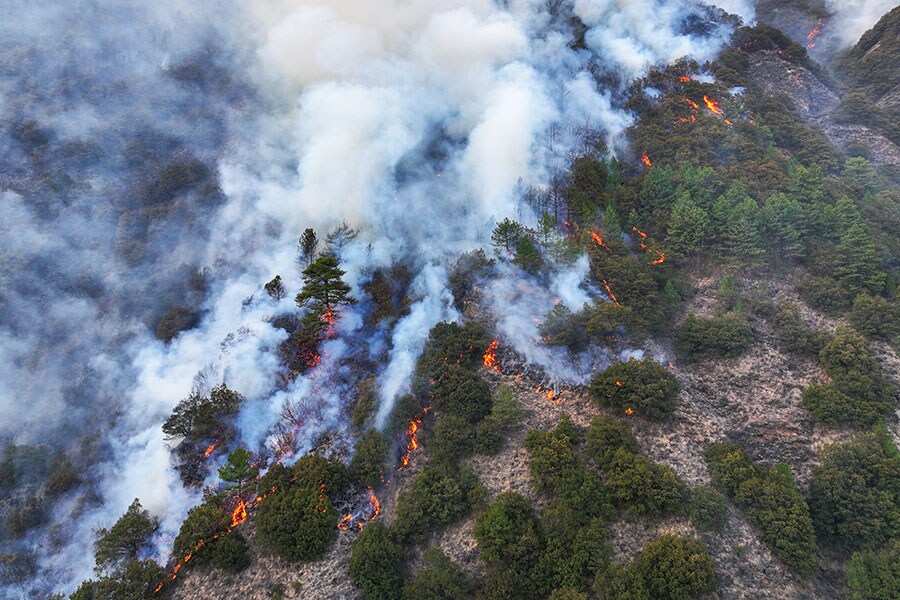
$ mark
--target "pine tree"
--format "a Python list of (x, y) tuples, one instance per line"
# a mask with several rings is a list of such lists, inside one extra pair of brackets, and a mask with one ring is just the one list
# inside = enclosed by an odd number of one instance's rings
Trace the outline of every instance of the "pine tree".
[(355, 302), (349, 295), (352, 288), (341, 279), (345, 273), (339, 266), (338, 258), (327, 255), (319, 258), (303, 271), (304, 286), (295, 298), (297, 305), (302, 308), (308, 308), (309, 312), (302, 319), (303, 324), (301, 337), (308, 340), (319, 338), (331, 323), (336, 319), (339, 305)]
[(855, 223), (844, 232), (836, 249), (837, 261), (835, 276), (854, 296), (862, 292), (867, 291), (874, 295), (880, 294), (886, 282), (886, 275), (882, 269), (876, 248), (869, 231), (863, 223)]
[(801, 241), (804, 231), (804, 216), (802, 208), (798, 201), (783, 194), (777, 194), (768, 199), (763, 210), (763, 217), (769, 241), (778, 256), (786, 260), (796, 259), (802, 256), (804, 248)]
[(711, 220), (709, 214), (695, 203), (688, 194), (682, 193), (673, 207), (668, 227), (666, 243), (678, 256), (689, 257), (707, 244), (710, 236), (711, 228)]
[(280, 301), (285, 296), (286, 292), (280, 275), (276, 275), (271, 281), (265, 284), (265, 289), (268, 295), (276, 301)]
[(522, 225), (515, 221), (506, 218), (496, 225), (491, 235), (492, 244), (498, 254), (505, 252), (505, 253), (510, 254), (515, 250), (524, 231)]
[(644, 210), (651, 212), (655, 209), (670, 209), (676, 200), (675, 190), (671, 180), (672, 173), (669, 169), (657, 167), (652, 167), (644, 178), (640, 194), (641, 204)]
[(538, 249), (529, 237), (525, 236), (520, 239), (516, 245), (514, 262), (525, 270), (534, 273), (542, 266), (543, 259)]
[(332, 257), (337, 257), (341, 252), (343, 248), (357, 237), (358, 231), (350, 226), (346, 221), (342, 221), (342, 223), (326, 235), (325, 244), (325, 248), (324, 255)]
[(224, 482), (234, 484), (229, 486), (230, 489), (236, 489), (239, 498), (243, 491), (243, 486), (246, 482), (255, 478), (259, 473), (258, 469), (251, 465), (252, 454), (248, 450), (239, 447), (230, 453), (227, 458), (227, 462), (223, 466), (218, 469), (218, 475)]

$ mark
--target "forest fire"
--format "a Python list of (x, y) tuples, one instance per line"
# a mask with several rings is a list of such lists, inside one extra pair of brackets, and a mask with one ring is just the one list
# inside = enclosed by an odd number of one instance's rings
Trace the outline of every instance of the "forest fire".
[(713, 113), (722, 117), (725, 113), (720, 107), (718, 102), (709, 98), (708, 96), (704, 96), (703, 100), (707, 108)]
[(595, 232), (589, 232), (591, 239), (601, 247), (607, 250), (611, 255), (613, 252), (611, 248), (610, 248), (604, 243), (601, 235)]
[(634, 410), (632, 408), (628, 408), (625, 410), (625, 414), (630, 416), (634, 414)]
[(375, 494), (371, 487), (369, 489), (369, 498), (370, 506), (372, 510), (372, 515), (369, 520), (374, 520), (378, 517), (380, 513), (381, 505), (379, 500)]
[(236, 527), (246, 521), (248, 514), (246, 505), (243, 499), (239, 499), (238, 504), (232, 512), (232, 519), (231, 523), (230, 528)]
[(690, 105), (693, 109), (698, 110), (699, 110), (699, 105), (695, 102), (689, 98), (685, 98), (684, 101)]
[(642, 161), (648, 168), (653, 166), (653, 164), (646, 152), (643, 152), (641, 158)]
[[(409, 421), (409, 426), (405, 433), (408, 439), (403, 456), (400, 459), (400, 465), (397, 470), (400, 471), (409, 464), (411, 453), (419, 448), (419, 444), (417, 434), (419, 427), (422, 422), (423, 416), (419, 416)], [(423, 415), (429, 411), (429, 407), (423, 407)]]
[(499, 367), (496, 352), (499, 346), (499, 341), (495, 339), (490, 344), (483, 354), (483, 365), (501, 374), (502, 372)]
[(648, 247), (644, 240), (648, 237), (646, 233), (640, 230), (636, 227), (632, 227), (632, 230), (640, 236), (640, 244), (641, 248), (649, 252), (657, 254), (658, 258), (651, 260), (650, 264), (657, 265), (662, 264), (665, 260), (665, 254), (661, 252), (652, 249)]
[(342, 531), (349, 531), (351, 523), (353, 516), (352, 512), (343, 517), (339, 523), (337, 524), (337, 528)]
[(216, 447), (219, 441), (215, 441), (207, 447), (204, 452), (204, 458), (207, 458), (212, 454)]
[(680, 81), (683, 83), (686, 83), (691, 81), (691, 79), (689, 76), (685, 75), (680, 77)]
[(610, 298), (617, 306), (621, 306), (621, 305), (612, 291), (606, 279), (602, 279), (602, 283), (607, 293)]
[(811, 49), (816, 46), (815, 40), (822, 31), (824, 24), (824, 19), (820, 18), (815, 26), (812, 30), (807, 37), (807, 43), (806, 48)]

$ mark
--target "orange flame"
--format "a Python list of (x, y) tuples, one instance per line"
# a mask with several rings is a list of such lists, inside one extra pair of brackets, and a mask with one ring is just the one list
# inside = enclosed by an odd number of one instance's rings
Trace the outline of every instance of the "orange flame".
[(607, 293), (610, 298), (617, 306), (621, 306), (621, 305), (612, 291), (606, 279), (602, 279), (602, 283)]
[(483, 354), (483, 362), (484, 366), (496, 371), (496, 372), (501, 373), (501, 371), (497, 362), (496, 351), (499, 345), (499, 341), (495, 339), (490, 344)]
[(610, 253), (613, 253), (612, 249), (605, 245), (601, 236), (601, 235), (595, 232), (589, 232), (591, 238), (601, 247), (605, 249)]
[(372, 515), (370, 520), (375, 520), (379, 516), (380, 512), (381, 506), (380, 502), (377, 497), (374, 493), (371, 487), (369, 489), (369, 496), (370, 506), (372, 510)]
[(204, 453), (204, 457), (207, 458), (211, 455), (218, 443), (218, 441), (216, 441), (207, 447)]
[(239, 499), (238, 504), (232, 512), (232, 519), (231, 523), (230, 528), (236, 527), (246, 521), (248, 514), (245, 502), (241, 499)]
[(643, 152), (641, 158), (642, 161), (648, 168), (653, 166), (653, 164), (646, 152)]
[(685, 75), (680, 77), (680, 81), (683, 83), (686, 83), (691, 81), (691, 79), (690, 77)]
[(353, 515), (351, 513), (342, 518), (342, 520), (337, 524), (337, 528), (342, 531), (349, 531), (350, 525)]
[(720, 107), (718, 102), (711, 99), (707, 96), (704, 96), (703, 99), (705, 104), (708, 109), (715, 114), (720, 116), (724, 115), (724, 111)]
[(808, 34), (807, 39), (807, 48), (811, 49), (815, 47), (815, 39), (822, 31), (824, 23), (824, 19), (820, 18), (815, 26), (812, 31)]
[(638, 234), (641, 239), (640, 244), (641, 248), (649, 252), (652, 252), (658, 255), (658, 258), (652, 260), (650, 264), (657, 265), (661, 264), (665, 261), (665, 257), (664, 253), (654, 250), (650, 249), (647, 245), (644, 240), (649, 236), (645, 233), (633, 226), (632, 230)]
[(689, 98), (685, 98), (684, 101), (690, 105), (694, 110), (699, 109), (699, 105), (695, 102)]
[(615, 384), (618, 387), (622, 387), (624, 385), (621, 381), (617, 380), (616, 379)]
[[(409, 421), (409, 426), (405, 433), (408, 439), (404, 455), (400, 458), (400, 465), (397, 470), (400, 471), (410, 463), (410, 457), (411, 453), (419, 448), (419, 445), (417, 437), (417, 432), (422, 421), (422, 417), (417, 417)], [(428, 407), (423, 408), (423, 413), (428, 413)]]
[(632, 408), (628, 408), (625, 410), (625, 414), (628, 415), (632, 415), (634, 414), (634, 410)]

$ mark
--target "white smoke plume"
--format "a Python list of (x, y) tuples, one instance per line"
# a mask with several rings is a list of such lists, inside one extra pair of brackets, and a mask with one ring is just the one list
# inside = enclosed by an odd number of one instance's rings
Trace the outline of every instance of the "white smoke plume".
[[(447, 288), (448, 267), (460, 252), (488, 246), (493, 223), (512, 215), (533, 226), (537, 217), (519, 202), (522, 186), (543, 185), (580, 143), (579, 130), (600, 132), (612, 148), (621, 147), (631, 116), (617, 105), (622, 87), (650, 67), (688, 55), (700, 61), (713, 58), (729, 31), (715, 25), (705, 34), (691, 32), (688, 16), (708, 20), (712, 13), (691, 0), (588, 1), (482, 0), (271, 0), (264, 2), (224, 2), (202, 10), (175, 0), (87, 14), (107, 19), (128, 59), (126, 84), (171, 100), (170, 106), (146, 108), (148, 119), (177, 119), (180, 133), (191, 132), (176, 106), (190, 103), (190, 92), (165, 82), (159, 72), (203, 46), (191, 34), (201, 31), (231, 52), (219, 67), (252, 84), (253, 93), (234, 102), (251, 114), (238, 117), (224, 104), (205, 107), (222, 111), (225, 142), (198, 144), (197, 152), (215, 161), (225, 202), (195, 217), (204, 225), (197, 230), (151, 240), (154, 262), (135, 272), (124, 261), (94, 258), (115, 233), (115, 220), (92, 222), (101, 239), (84, 248), (77, 239), (41, 234), (14, 193), (2, 196), (15, 220), (4, 220), (1, 251), (11, 254), (77, 251), (70, 260), (103, 265), (104, 283), (117, 289), (182, 263), (206, 266), (209, 280), (200, 324), (165, 346), (130, 312), (107, 317), (97, 299), (79, 304), (51, 303), (43, 318), (55, 324), (86, 321), (93, 351), (83, 351), (99, 376), (91, 380), (117, 399), (116, 418), (106, 438), (107, 460), (94, 469), (101, 503), (75, 523), (66, 521), (71, 541), (56, 552), (42, 556), (41, 567), (57, 588), (68, 592), (91, 573), (93, 529), (111, 524), (136, 496), (163, 522), (158, 551), (163, 561), (180, 522), (199, 494), (181, 486), (159, 427), (179, 400), (187, 395), (201, 370), (245, 395), (247, 404), (238, 421), (243, 443), (258, 449), (277, 423), (283, 402), (304, 402), (314, 416), (297, 433), (297, 454), (307, 451), (323, 431), (346, 432), (341, 412), (347, 397), (343, 359), (367, 346), (380, 363), (378, 423), (383, 423), (398, 396), (406, 391), (414, 363), (433, 324), (458, 317)], [(293, 258), (298, 235), (307, 226), (322, 234), (345, 219), (361, 232), (340, 254), (355, 295), (376, 269), (404, 261), (413, 268), (412, 309), (391, 331), (375, 333), (363, 328), (363, 303), (346, 311), (337, 325), (338, 339), (325, 345), (320, 366), (284, 387), (277, 384), (281, 368), (274, 350), (287, 334), (270, 323), (273, 316), (294, 310), (291, 296), (302, 284)], [(510, 307), (498, 326), (522, 354), (549, 367), (555, 362), (551, 352), (535, 348), (533, 314), (538, 306), (527, 290), (508, 294), (516, 276), (509, 272), (492, 292)], [(42, 376), (41, 403), (24, 411), (26, 428), (46, 415), (62, 419), (65, 371), (77, 358), (68, 357)], [(15, 397), (28, 394), (27, 369), (4, 367), (0, 408), (4, 423), (22, 410)], [(589, 296), (579, 288), (588, 264), (582, 260), (546, 293), (548, 311), (555, 295), (574, 309)], [(104, 116), (93, 106), (76, 107), (43, 116), (70, 135), (95, 133), (79, 118), (89, 113), (99, 128)], [(63, 35), (78, 9), (61, 1), (55, 9), (37, 10), (29, 24), (37, 31)], [(0, 328), (0, 364), (19, 364), (39, 342)], [(278, 304), (266, 297), (261, 285), (279, 273), (291, 293)], [(157, 38), (129, 40), (125, 23), (137, 13)], [(570, 45), (569, 9), (585, 23), (584, 47)], [(74, 68), (93, 69), (99, 49), (91, 48)], [(60, 229), (78, 224), (75, 218), (52, 223)], [(747, 11), (743, 3), (728, 2), (730, 9)], [(585, 374), (573, 372), (565, 377), (580, 382)]]
[(835, 14), (829, 25), (829, 29), (833, 29), (842, 42), (844, 46), (853, 46), (865, 32), (875, 25), (880, 18), (897, 6), (895, 0), (827, 0), (828, 8)]

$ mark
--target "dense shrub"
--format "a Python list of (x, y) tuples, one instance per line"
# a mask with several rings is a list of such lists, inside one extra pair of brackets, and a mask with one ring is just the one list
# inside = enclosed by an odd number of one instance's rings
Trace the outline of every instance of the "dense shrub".
[(632, 454), (620, 448), (614, 454), (607, 467), (606, 485), (613, 503), (637, 514), (646, 514), (652, 516), (660, 516), (677, 512), (682, 509), (687, 498), (687, 488), (670, 466), (655, 464), (645, 456)]
[(232, 573), (239, 573), (248, 567), (251, 562), (246, 541), (239, 533), (233, 532), (217, 541), (212, 556), (212, 563), (213, 567)]
[(607, 468), (618, 449), (622, 449), (629, 453), (637, 454), (639, 450), (638, 443), (630, 429), (621, 421), (613, 417), (601, 414), (593, 419), (585, 435), (587, 454), (602, 468)]
[(764, 468), (753, 463), (739, 446), (732, 444), (712, 444), (707, 451), (707, 459), (715, 485), (730, 497), (743, 511), (749, 522), (758, 528), (762, 539), (774, 554), (780, 558), (787, 566), (802, 574), (810, 574), (816, 566), (815, 537), (808, 506), (801, 495), (786, 465)]
[(773, 324), (780, 349), (787, 354), (797, 354), (817, 357), (822, 348), (827, 342), (827, 334), (815, 331), (803, 321), (794, 305), (786, 302), (778, 305), (773, 320)]
[(403, 590), (404, 600), (420, 600), (424, 599), (445, 600), (470, 600), (475, 597), (473, 586), (465, 572), (452, 562), (440, 548), (434, 547), (429, 549), (424, 553), (421, 564), (415, 575), (405, 586)]
[(598, 597), (602, 600), (653, 600), (645, 587), (642, 574), (635, 569), (612, 563), (608, 568), (598, 575), (594, 587)]
[(797, 290), (805, 302), (815, 309), (831, 315), (840, 315), (850, 308), (853, 299), (852, 294), (833, 278), (827, 277), (814, 277), (810, 276), (802, 280), (797, 286)]
[(571, 506), (583, 511), (583, 516), (608, 518), (611, 512), (607, 491), (597, 475), (589, 470), (575, 448), (577, 434), (571, 421), (565, 416), (554, 430), (545, 432), (531, 431), (526, 436), (525, 445), (530, 455), (529, 469), (538, 489), (560, 498)]
[(260, 542), (263, 546), (272, 548), (283, 558), (290, 561), (314, 560), (322, 556), (336, 536), (337, 513), (325, 491), (311, 485), (295, 485), (280, 489), (270, 495), (265, 502), (260, 504), (255, 521)]
[(360, 589), (368, 600), (401, 600), (404, 580), (402, 569), (404, 558), (403, 550), (391, 539), (390, 532), (381, 523), (375, 522), (367, 525), (354, 542), (351, 552), (349, 567), (350, 578), (356, 587)]
[(546, 549), (541, 562), (545, 576), (555, 588), (565, 587), (582, 592), (587, 590), (594, 577), (608, 566), (612, 556), (612, 547), (608, 540), (608, 530), (604, 517), (586, 518), (580, 507), (575, 507), (561, 499), (556, 499), (547, 506), (541, 516), (541, 523), (546, 535)]
[(493, 454), (502, 449), (505, 439), (504, 434), (515, 427), (518, 423), (521, 416), (517, 398), (507, 386), (500, 384), (493, 393), (491, 413), (477, 425), (474, 448), (478, 453)]
[(467, 466), (456, 468), (440, 465), (427, 467), (421, 471), (410, 489), (399, 496), (393, 528), (397, 537), (404, 541), (421, 541), (433, 531), (454, 521), (467, 513), (483, 500), (485, 492), (473, 470)]
[(820, 359), (833, 382), (825, 386), (813, 386), (804, 392), (804, 401), (810, 409), (814, 419), (833, 424), (869, 425), (891, 412), (894, 406), (895, 389), (883, 376), (878, 362), (868, 342), (859, 334), (851, 330), (840, 329), (819, 353)]
[(864, 435), (850, 442), (828, 446), (823, 453), (820, 465), (814, 469), (810, 490), (810, 508), (816, 530), (821, 539), (843, 550), (877, 549), (900, 537), (900, 457), (885, 427), (874, 434)]
[(140, 600), (158, 597), (155, 591), (160, 582), (164, 580), (166, 574), (163, 568), (151, 560), (128, 560), (119, 567), (114, 573), (96, 580), (90, 580), (83, 582), (70, 598), (70, 600)]
[(540, 523), (537, 519), (528, 500), (516, 493), (502, 493), (477, 517), (474, 532), (479, 548), (481, 558), (488, 564), (500, 564), (522, 568), (532, 565), (539, 559), (544, 545), (544, 535)]
[(492, 405), (492, 396), (490, 387), (481, 375), (468, 369), (456, 365), (450, 364), (441, 369), (432, 388), (434, 404), (443, 414), (453, 415), (462, 417), (471, 423), (477, 423), (490, 413)]
[(897, 340), (900, 335), (900, 305), (896, 298), (887, 299), (864, 294), (857, 297), (849, 316), (850, 321), (854, 328), (862, 334), (874, 339), (890, 342)]
[(469, 369), (477, 367), (480, 362), (483, 353), (490, 341), (484, 329), (479, 325), (472, 323), (463, 324), (442, 322), (437, 324), (431, 331), (427, 342), (416, 368), (416, 376), (421, 382), (426, 383), (430, 380), (438, 377), (446, 364), (452, 364)]
[(383, 436), (377, 430), (371, 429), (361, 436), (354, 446), (354, 454), (349, 465), (348, 474), (352, 482), (360, 486), (376, 486), (383, 482), (387, 464), (389, 447)]
[(733, 313), (707, 318), (700, 318), (690, 312), (675, 332), (675, 343), (676, 351), (687, 360), (701, 360), (713, 358), (731, 358), (741, 355), (753, 343), (753, 333), (743, 316)]
[(716, 572), (715, 563), (704, 545), (696, 539), (669, 534), (664, 535), (645, 546), (634, 560), (630, 568), (641, 574), (644, 586), (650, 597), (656, 600), (688, 600), (714, 591), (716, 587)]
[(670, 415), (675, 410), (675, 400), (680, 387), (674, 375), (665, 367), (648, 358), (640, 361), (633, 359), (625, 362), (613, 364), (605, 370), (595, 375), (590, 384), (590, 392), (599, 403), (630, 414), (634, 413), (647, 418), (661, 420)]
[(704, 487), (699, 487), (691, 489), (688, 505), (688, 512), (695, 527), (700, 531), (722, 531), (726, 522), (727, 510), (726, 500), (722, 494), (710, 488)]
[(847, 600), (895, 600), (900, 589), (900, 540), (878, 551), (861, 552), (853, 555), (847, 568)]

